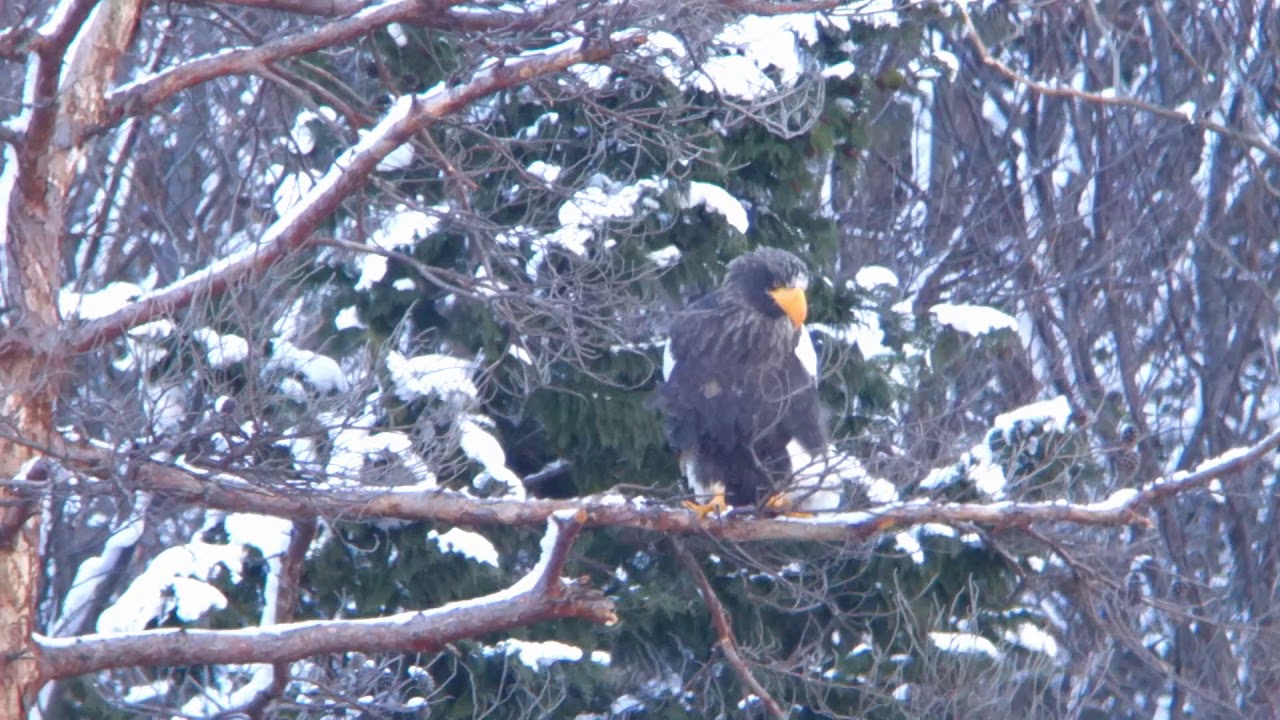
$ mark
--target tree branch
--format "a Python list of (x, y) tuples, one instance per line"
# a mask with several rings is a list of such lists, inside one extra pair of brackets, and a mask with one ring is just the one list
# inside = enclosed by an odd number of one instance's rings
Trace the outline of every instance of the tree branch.
[(719, 599), (698, 562), (679, 540), (672, 538), (670, 543), (679, 562), (693, 578), (707, 606), (717, 636), (720, 649), (746, 689), (759, 698), (771, 716), (775, 718), (784, 718), (788, 715), (755, 677), (739, 653), (733, 634), (728, 612)]
[[(350, 195), (363, 186), (380, 161), (418, 132), (440, 118), (458, 111), (480, 98), (565, 69), (579, 63), (604, 61), (619, 49), (640, 44), (646, 39), (642, 33), (625, 33), (604, 42), (594, 41), (558, 51), (535, 54), (481, 71), (469, 83), (402, 98), (361, 142), (337, 159), (329, 171), (295, 207), (266, 230), (255, 247), (215, 263), (108, 316), (79, 326), (70, 336), (69, 350), (81, 353), (122, 336), (130, 328), (173, 314), (199, 297), (215, 296), (255, 275), (291, 253), (313, 242), (311, 233)], [(404, 0), (369, 12), (378, 14), (419, 0)]]
[(577, 618), (608, 625), (617, 621), (612, 601), (580, 581), (560, 578), (571, 547), (585, 521), (582, 513), (559, 513), (550, 517), (538, 565), (512, 587), (477, 599), (456, 602), (434, 609), (359, 620), (299, 622), (231, 630), (157, 630), (126, 634), (90, 635), (64, 639), (35, 635), (40, 675), (46, 681), (117, 667), (206, 664), (287, 662), (321, 654), (339, 652), (433, 652), (451, 642), (559, 618)]
[(421, 10), (421, 0), (399, 0), (385, 4), (380, 4), (349, 17), (328, 23), (308, 32), (293, 34), (255, 47), (235, 49), (211, 54), (185, 62), (168, 70), (122, 87), (107, 95), (105, 115), (99, 125), (84, 130), (86, 135), (96, 133), (119, 122), (126, 117), (142, 114), (181, 91), (219, 77), (257, 72), (266, 66), (279, 61), (313, 52), (360, 37), (392, 23), (405, 21)]
[[(1178, 472), (1155, 480), (1137, 489), (1122, 489), (1100, 503), (1083, 504), (1060, 501), (1033, 503), (1010, 502), (978, 503), (917, 502), (888, 504), (855, 511), (825, 514), (810, 518), (769, 518), (738, 514), (702, 520), (686, 509), (655, 505), (644, 499), (629, 502), (617, 495), (593, 496), (571, 500), (531, 500), (480, 499), (452, 491), (431, 489), (320, 491), (258, 485), (230, 473), (142, 460), (128, 475), (143, 489), (183, 501), (232, 512), (250, 512), (299, 519), (319, 517), (356, 519), (370, 517), (439, 522), (465, 526), (535, 526), (561, 511), (582, 511), (587, 527), (627, 527), (664, 533), (700, 534), (728, 541), (862, 541), (892, 530), (937, 523), (955, 526), (968, 523), (996, 528), (1019, 527), (1042, 523), (1063, 523), (1094, 526), (1150, 525), (1145, 511), (1160, 501), (1206, 485), (1213, 480), (1243, 470), (1280, 447), (1280, 430), (1248, 447), (1202, 464), (1194, 473)], [(109, 450), (81, 446), (56, 453), (73, 469), (103, 477), (115, 477), (116, 461)]]
[(1037, 93), (1053, 97), (1074, 99), (1096, 104), (1131, 108), (1179, 122), (1198, 126), (1222, 135), (1242, 144), (1259, 150), (1274, 159), (1280, 160), (1280, 149), (1270, 143), (1258, 132), (1244, 132), (1214, 121), (1203, 115), (1198, 117), (1170, 108), (1115, 94), (1087, 91), (1069, 87), (1048, 84), (1039, 82), (1019, 73), (993, 56), (978, 32), (964, 3), (955, 3), (963, 18), (969, 38), (982, 63), (1010, 81), (1026, 87)]

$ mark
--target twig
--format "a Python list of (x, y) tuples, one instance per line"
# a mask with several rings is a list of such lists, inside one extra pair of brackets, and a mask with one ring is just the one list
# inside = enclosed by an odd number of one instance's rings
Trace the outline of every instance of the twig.
[(746, 689), (756, 696), (774, 718), (786, 718), (787, 714), (755, 677), (741, 656), (734, 638), (728, 612), (719, 599), (705, 574), (695, 558), (677, 538), (669, 538), (673, 552), (684, 569), (692, 576), (707, 607), (718, 639), (718, 646)]
[(1129, 97), (1082, 90), (1039, 82), (1019, 73), (993, 56), (979, 34), (964, 3), (958, 1), (955, 5), (963, 18), (969, 38), (983, 64), (991, 68), (1007, 79), (1043, 95), (1080, 100), (1096, 104), (1131, 108), (1176, 121), (1199, 126), (1261, 151), (1272, 158), (1280, 161), (1280, 149), (1269, 143), (1258, 132), (1246, 132), (1232, 128), (1212, 120), (1206, 116), (1196, 116), (1176, 110)]

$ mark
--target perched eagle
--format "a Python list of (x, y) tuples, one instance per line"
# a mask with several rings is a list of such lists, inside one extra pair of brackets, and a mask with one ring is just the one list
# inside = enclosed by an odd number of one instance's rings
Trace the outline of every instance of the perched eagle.
[(680, 468), (697, 502), (686, 503), (702, 515), (731, 506), (765, 506), (781, 510), (791, 509), (798, 466), (826, 453), (827, 437), (816, 385), (817, 356), (803, 326), (807, 312), (806, 291), (809, 279), (805, 265), (794, 254), (764, 247), (732, 260), (720, 287), (690, 305), (673, 319), (664, 360), (665, 381), (659, 392), (659, 404), (666, 417), (666, 438), (678, 455)]

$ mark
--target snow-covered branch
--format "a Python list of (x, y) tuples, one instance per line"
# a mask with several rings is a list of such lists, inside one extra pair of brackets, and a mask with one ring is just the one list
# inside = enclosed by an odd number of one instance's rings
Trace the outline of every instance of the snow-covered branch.
[(202, 664), (286, 662), (320, 654), (336, 652), (430, 652), (452, 642), (489, 633), (505, 631), (543, 621), (572, 617), (599, 623), (616, 622), (612, 601), (580, 581), (560, 577), (570, 550), (585, 520), (583, 513), (555, 513), (549, 519), (539, 562), (528, 574), (508, 589), (479, 598), (451, 603), (439, 608), (357, 620), (300, 622), (230, 630), (157, 630), (132, 633), (90, 635), (64, 639), (36, 635), (40, 676), (47, 681), (116, 667)]
[[(453, 491), (412, 489), (407, 491), (363, 490), (300, 493), (257, 485), (226, 472), (209, 472), (145, 461), (131, 474), (143, 489), (184, 501), (235, 512), (250, 512), (291, 518), (332, 517), (369, 517), (432, 521), (465, 526), (535, 526), (559, 512), (582, 511), (586, 526), (638, 528), (662, 533), (701, 534), (729, 541), (831, 541), (864, 540), (891, 530), (933, 524), (1011, 527), (1045, 523), (1109, 526), (1150, 523), (1144, 512), (1159, 501), (1208, 485), (1211, 481), (1238, 472), (1280, 447), (1279, 430), (1251, 446), (1204, 463), (1192, 473), (1181, 472), (1149, 482), (1140, 488), (1120, 490), (1098, 503), (1040, 502), (951, 503), (927, 501), (900, 502), (807, 518), (763, 518), (741, 513), (699, 521), (694, 513), (679, 507), (609, 495), (567, 500), (533, 500), (481, 499)], [(107, 452), (80, 448), (68, 460), (76, 468), (101, 472), (112, 466)]]
[(172, 314), (190, 304), (195, 298), (218, 295), (318, 238), (311, 234), (346, 198), (363, 186), (376, 167), (387, 155), (437, 119), (455, 113), (483, 97), (561, 71), (579, 63), (603, 61), (619, 49), (644, 42), (644, 34), (630, 33), (618, 35), (609, 42), (584, 42), (562, 49), (535, 54), (481, 71), (467, 83), (402, 98), (364, 139), (335, 161), (330, 170), (294, 208), (265, 231), (259, 242), (248, 250), (218, 262), (149, 295), (112, 314), (79, 327), (70, 337), (70, 349), (80, 353), (119, 337), (130, 328)]

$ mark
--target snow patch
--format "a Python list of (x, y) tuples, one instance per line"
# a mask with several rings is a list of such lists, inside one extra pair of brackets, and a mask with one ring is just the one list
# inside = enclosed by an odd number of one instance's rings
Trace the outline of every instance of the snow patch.
[(428, 533), (427, 538), (436, 542), (442, 552), (459, 554), (470, 558), (482, 564), (486, 564), (496, 568), (499, 567), (499, 554), (495, 546), (481, 534), (458, 528), (454, 528), (442, 534), (433, 530)]
[(740, 201), (721, 187), (713, 184), (694, 181), (690, 185), (685, 207), (692, 207), (703, 206), (707, 212), (717, 213), (723, 216), (729, 224), (745, 235), (749, 229), (749, 223), (747, 211)]
[(1011, 316), (1001, 311), (986, 306), (940, 303), (931, 307), (931, 312), (942, 325), (949, 326), (962, 333), (977, 336), (1001, 330), (1010, 330), (1016, 333), (1018, 328), (1017, 321)]
[(968, 633), (930, 632), (929, 639), (940, 651), (964, 654), (977, 654), (986, 655), (995, 660), (1000, 660), (1003, 654), (988, 640), (980, 636)]

